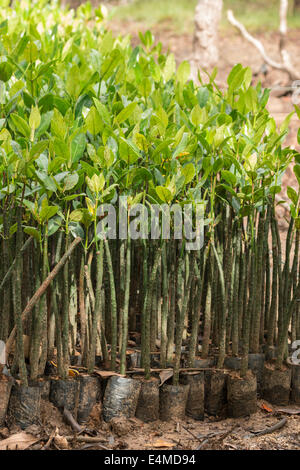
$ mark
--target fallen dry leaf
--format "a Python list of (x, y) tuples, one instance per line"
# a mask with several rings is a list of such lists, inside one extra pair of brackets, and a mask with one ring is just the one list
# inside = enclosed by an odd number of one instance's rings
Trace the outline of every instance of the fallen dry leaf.
[(261, 409), (269, 413), (272, 413), (273, 411), (273, 410), (263, 403), (261, 406)]
[(127, 356), (128, 355), (135, 353), (135, 350), (131, 349), (127, 349), (126, 352)]
[(69, 377), (75, 377), (79, 376), (79, 372), (75, 369), (69, 369), (68, 373)]
[(112, 376), (117, 376), (124, 377), (124, 376), (115, 372), (111, 371), (97, 370), (95, 368), (94, 373), (96, 374), (103, 378), (108, 378)]
[(162, 439), (157, 439), (152, 445), (152, 447), (157, 448), (162, 448), (162, 447), (166, 448), (170, 448), (175, 446), (175, 444), (173, 443), (171, 443)]
[(160, 377), (161, 382), (159, 386), (159, 387), (161, 386), (169, 379), (173, 376), (173, 369), (165, 369), (167, 370), (162, 370), (159, 375)]
[(291, 415), (300, 415), (300, 407), (281, 407), (276, 409), (277, 412), (285, 413)]
[(15, 434), (4, 440), (0, 441), (0, 450), (24, 450), (26, 449), (38, 441), (39, 441), (39, 438), (25, 432), (21, 432), (16, 434)]
[(63, 436), (57, 435), (54, 438), (54, 442), (59, 449), (63, 450), (67, 450), (69, 447), (67, 439)]

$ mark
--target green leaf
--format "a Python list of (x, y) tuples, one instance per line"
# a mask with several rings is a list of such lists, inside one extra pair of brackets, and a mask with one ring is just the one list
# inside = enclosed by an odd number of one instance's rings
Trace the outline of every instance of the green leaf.
[(49, 141), (48, 140), (44, 140), (42, 141), (41, 141), (32, 146), (31, 150), (30, 151), (30, 159), (36, 158), (37, 157), (42, 153), (43, 153), (46, 148), (48, 147), (49, 143)]
[(120, 124), (125, 121), (132, 115), (137, 104), (136, 102), (132, 102), (119, 113), (116, 117), (117, 122)]
[(294, 188), (293, 188), (289, 186), (287, 188), (287, 194), (289, 198), (293, 203), (296, 206), (298, 202), (299, 197), (297, 193)]
[(236, 64), (238, 65), (234, 66), (230, 73), (228, 77), (227, 82), (231, 90), (237, 90), (241, 85), (243, 81), (244, 74), (244, 70), (242, 65), (240, 64)]
[(1, 62), (0, 65), (0, 81), (5, 82), (7, 82), (10, 78), (12, 76), (13, 70), (12, 66), (7, 62)]
[(286, 131), (288, 129), (289, 125), (290, 122), (292, 117), (295, 113), (294, 111), (292, 112), (287, 116), (286, 117), (280, 127), (280, 133), (282, 133)]
[(51, 111), (43, 114), (42, 114), (41, 118), (41, 122), (35, 133), (35, 138), (37, 139), (41, 137), (48, 129), (51, 122), (52, 117), (52, 113)]
[(144, 168), (137, 168), (133, 170), (132, 175), (133, 176), (132, 181), (135, 184), (140, 184), (144, 182), (145, 181), (151, 181), (152, 179), (152, 175), (150, 171), (148, 169)]
[(83, 210), (85, 209), (77, 209), (73, 211), (72, 211), (69, 218), (71, 220), (69, 221), (77, 222), (81, 222), (81, 221), (83, 217)]
[(39, 242), (40, 242), (41, 236), (39, 230), (34, 227), (25, 226), (24, 228), (24, 232), (29, 235), (33, 237)]
[(53, 141), (53, 146), (55, 154), (59, 157), (61, 157), (65, 160), (68, 160), (69, 158), (69, 154), (70, 152), (68, 144), (63, 140), (55, 137)]
[(164, 107), (159, 107), (159, 109), (157, 109), (155, 115), (158, 119), (160, 124), (162, 124), (165, 130), (167, 128), (168, 124), (168, 116), (166, 112), (163, 108)]
[(104, 122), (105, 124), (110, 125), (111, 123), (111, 121), (110, 114), (105, 105), (103, 105), (100, 101), (95, 98), (93, 98), (94, 103), (99, 114), (101, 118)]
[(86, 145), (86, 138), (85, 134), (81, 133), (81, 134), (76, 135), (71, 144), (71, 158), (73, 163), (77, 162), (82, 156), (84, 152)]
[(175, 73), (176, 67), (175, 58), (173, 53), (172, 53), (170, 54), (169, 54), (166, 61), (165, 66), (163, 70), (163, 75), (166, 82), (167, 82), (173, 78)]
[[(8, 31), (8, 21), (7, 19), (3, 21), (0, 24), (0, 35), (6, 35)], [(3, 7), (7, 6), (9, 2), (7, 1), (5, 2), (4, 3)]]
[(282, 189), (281, 186), (277, 185), (272, 185), (274, 186), (270, 186), (269, 190), (272, 195), (274, 196), (279, 193), (280, 193)]
[(126, 162), (127, 164), (131, 164), (135, 162), (140, 158), (140, 154), (137, 147), (136, 149), (134, 145), (134, 144), (128, 140), (127, 140), (122, 137), (121, 137), (119, 145), (119, 152), (120, 158)]
[(199, 105), (196, 105), (192, 110), (190, 114), (190, 120), (195, 127), (197, 127), (201, 124), (202, 124), (204, 120), (203, 119), (204, 114), (201, 109)]
[(72, 37), (68, 39), (63, 48), (62, 53), (61, 60), (64, 61), (68, 54), (71, 52), (74, 38)]
[(190, 183), (193, 179), (196, 173), (194, 164), (192, 163), (190, 163), (181, 169), (181, 173), (184, 175), (185, 179), (185, 184), (186, 184)]
[(139, 33), (139, 37), (144, 46), (149, 49), (153, 44), (154, 40), (154, 37), (151, 31), (147, 30), (144, 35), (140, 32)]
[(147, 140), (145, 136), (139, 133), (136, 133), (134, 137), (134, 142), (137, 147), (142, 151), (146, 153), (148, 150), (148, 144)]
[(47, 221), (57, 213), (59, 209), (59, 207), (55, 206), (47, 206), (47, 205), (43, 207), (42, 208), (39, 214), (42, 223), (43, 223)]
[(110, 52), (113, 48), (113, 45), (115, 40), (113, 36), (111, 31), (107, 31), (102, 38), (99, 50), (103, 56), (104, 56)]
[(101, 68), (101, 77), (103, 80), (107, 80), (115, 71), (122, 57), (119, 49), (113, 49), (110, 54), (103, 62)]
[(37, 177), (40, 182), (48, 191), (54, 192), (58, 189), (57, 188), (55, 181), (54, 182), (53, 177), (48, 176), (45, 172), (40, 171), (36, 171), (35, 173)]
[(206, 105), (208, 101), (209, 97), (209, 92), (208, 88), (204, 86), (205, 87), (202, 87), (198, 90), (197, 97), (200, 108), (204, 108)]
[(295, 175), (297, 179), (299, 186), (300, 184), (300, 164), (296, 164), (293, 169)]
[(94, 136), (98, 134), (103, 129), (103, 125), (100, 117), (98, 112), (94, 106), (90, 109), (90, 110), (86, 118), (86, 122), (87, 130)]
[(66, 90), (71, 97), (75, 99), (77, 99), (80, 93), (81, 89), (81, 84), (79, 79), (80, 75), (80, 71), (78, 65), (74, 65), (69, 69), (65, 86)]
[(18, 226), (16, 222), (15, 224), (11, 225), (9, 229), (9, 235), (11, 236), (15, 233), (17, 232), (17, 228)]
[(79, 178), (78, 174), (76, 173), (75, 173), (67, 175), (64, 179), (64, 191), (66, 191), (70, 190), (76, 186), (78, 182)]
[(38, 128), (41, 122), (41, 116), (38, 107), (37, 108), (36, 106), (31, 108), (31, 112), (29, 118), (29, 125), (32, 130), (34, 130)]
[(184, 84), (187, 82), (190, 76), (191, 69), (190, 67), (190, 63), (187, 61), (183, 61), (179, 66), (177, 72), (177, 79), (179, 83)]
[(38, 51), (38, 49), (35, 43), (31, 41), (27, 43), (25, 48), (24, 50), (24, 54), (26, 61), (30, 63), (34, 63), (37, 59), (39, 54)]
[(53, 112), (53, 116), (51, 122), (51, 133), (63, 140), (66, 138), (67, 133), (68, 129), (65, 120), (60, 112), (55, 108)]
[(172, 195), (171, 191), (167, 188), (162, 186), (157, 186), (155, 189), (157, 194), (161, 201), (165, 202), (166, 203), (170, 203), (172, 200)]
[(105, 179), (103, 174), (102, 173), (99, 175), (95, 174), (91, 177), (93, 178), (86, 177), (86, 181), (89, 188), (93, 193), (97, 194), (101, 191), (102, 191), (105, 185)]
[(106, 167), (108, 168), (113, 164), (115, 157), (111, 149), (107, 146), (104, 149), (103, 155), (105, 164)]
[(226, 170), (222, 170), (221, 173), (222, 178), (228, 183), (235, 187), (236, 184), (236, 176), (232, 173), (231, 172)]
[(300, 107), (295, 104), (294, 107), (297, 115), (300, 120)]
[(155, 61), (153, 57), (150, 58), (149, 68), (152, 76), (155, 82), (160, 82), (162, 74), (161, 70), (157, 63)]
[(12, 122), (14, 128), (21, 134), (25, 137), (30, 138), (30, 128), (26, 121), (20, 116), (18, 114), (14, 113), (13, 112), (10, 116), (9, 120)]

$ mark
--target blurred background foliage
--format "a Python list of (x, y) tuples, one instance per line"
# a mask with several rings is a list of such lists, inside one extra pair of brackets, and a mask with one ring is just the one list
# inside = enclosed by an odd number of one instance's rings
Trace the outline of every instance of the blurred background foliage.
[[(194, 28), (194, 16), (197, 0), (137, 0), (117, 1), (112, 0), (104, 2), (108, 5), (114, 7), (111, 13), (113, 19), (142, 23), (149, 28), (165, 28), (167, 24), (171, 29), (180, 34), (184, 32), (191, 32)], [(224, 31), (230, 27), (225, 14), (227, 9), (233, 9), (237, 18), (251, 31), (262, 32), (269, 30), (278, 30), (279, 24), (278, 12), (279, 0), (224, 0), (223, 19), (221, 27)], [(300, 8), (290, 0), (290, 10), (288, 20), (289, 28), (292, 29), (300, 28)]]

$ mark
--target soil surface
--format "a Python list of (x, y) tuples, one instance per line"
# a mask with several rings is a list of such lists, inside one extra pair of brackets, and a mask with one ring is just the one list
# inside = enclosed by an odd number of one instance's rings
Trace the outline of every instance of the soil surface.
[[(42, 402), (41, 424), (26, 428), (26, 434), (35, 436), (37, 440), (29, 449), (36, 450), (42, 449), (53, 436), (48, 449), (80, 449), (84, 450), (99, 449), (115, 450), (120, 449), (145, 450), (218, 450), (258, 450), (262, 449), (277, 450), (300, 449), (300, 407), (275, 407), (260, 399), (258, 403), (258, 411), (249, 417), (236, 419), (219, 419), (206, 416), (204, 420), (199, 422), (189, 418), (183, 421), (175, 421), (167, 422), (157, 421), (146, 424), (136, 418), (127, 419), (123, 418), (115, 418), (109, 423), (105, 423), (101, 417), (101, 404), (96, 404), (88, 421), (76, 441), (75, 433), (69, 425), (65, 423), (61, 414), (50, 402)], [(21, 431), (16, 427), (7, 428), (3, 427), (0, 431), (0, 446), (1, 441)], [(269, 429), (286, 418), (285, 424), (280, 429), (269, 434), (259, 436), (255, 433)], [(96, 439), (97, 443), (91, 441)]]

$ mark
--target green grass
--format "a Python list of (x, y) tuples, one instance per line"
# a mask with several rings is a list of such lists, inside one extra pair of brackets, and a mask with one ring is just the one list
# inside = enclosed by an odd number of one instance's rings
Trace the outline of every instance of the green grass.
[[(113, 17), (118, 20), (140, 22), (147, 28), (166, 28), (166, 24), (171, 29), (179, 33), (193, 31), (194, 25), (194, 11), (198, 0), (135, 0), (131, 3), (124, 6), (119, 6), (115, 9)], [(223, 30), (230, 27), (226, 18), (226, 10), (230, 8), (233, 10), (236, 16), (249, 30), (254, 31), (277, 30), (279, 24), (278, 15), (278, 10), (279, 0), (224, 0), (224, 6), (223, 17), (221, 27)], [(300, 12), (293, 16), (291, 7), (291, 14), (289, 15), (288, 24), (290, 29), (300, 28)]]
[(131, 21), (143, 23), (146, 28), (160, 27), (165, 28), (167, 22), (173, 30), (178, 32), (189, 31), (193, 26), (193, 19), (194, 11), (198, 0), (136, 0), (125, 6), (120, 6), (115, 9), (114, 18), (126, 21)]

